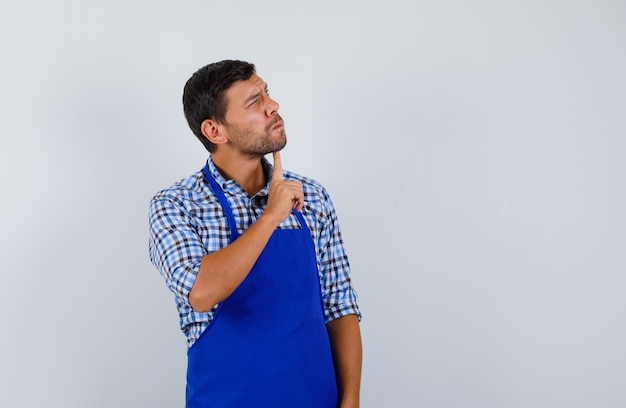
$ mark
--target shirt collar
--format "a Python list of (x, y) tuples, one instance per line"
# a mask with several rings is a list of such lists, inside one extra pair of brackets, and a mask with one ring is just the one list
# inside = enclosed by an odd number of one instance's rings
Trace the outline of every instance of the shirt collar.
[[(210, 154), (207, 162), (210, 173), (224, 192), (228, 192), (232, 194), (246, 194), (242, 187), (233, 179), (227, 180), (223, 177), (215, 165)], [(265, 157), (262, 157), (261, 163), (266, 174), (269, 174), (269, 179), (270, 181), (273, 173), (273, 167)], [(266, 196), (269, 192), (269, 181), (262, 190), (260, 190), (255, 196)]]

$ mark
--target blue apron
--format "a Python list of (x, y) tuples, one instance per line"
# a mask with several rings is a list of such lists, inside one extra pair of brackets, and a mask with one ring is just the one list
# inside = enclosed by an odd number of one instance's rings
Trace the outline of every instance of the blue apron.
[[(337, 404), (337, 390), (330, 344), (324, 320), (324, 313), (314, 245), (310, 232), (301, 213), (293, 211), (302, 228), (297, 229), (275, 230), (249, 274), (234, 292), (220, 304), (210, 324), (188, 351), (186, 408), (224, 407), (321, 408), (335, 408)], [(231, 209), (221, 189), (206, 166), (204, 172), (226, 215), (230, 229), (232, 242), (239, 236)]]

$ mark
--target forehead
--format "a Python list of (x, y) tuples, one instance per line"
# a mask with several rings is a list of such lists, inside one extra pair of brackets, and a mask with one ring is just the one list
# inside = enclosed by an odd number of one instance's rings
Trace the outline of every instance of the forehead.
[(253, 74), (248, 80), (235, 82), (226, 90), (225, 94), (228, 107), (232, 104), (243, 103), (246, 99), (255, 94), (263, 91), (266, 87), (265, 81), (256, 74)]

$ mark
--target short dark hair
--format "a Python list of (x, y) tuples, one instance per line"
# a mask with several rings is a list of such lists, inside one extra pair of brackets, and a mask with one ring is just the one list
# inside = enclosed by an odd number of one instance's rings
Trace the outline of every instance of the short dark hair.
[(204, 66), (194, 73), (185, 85), (183, 95), (183, 108), (188, 124), (192, 131), (210, 153), (215, 151), (216, 145), (212, 143), (202, 134), (201, 125), (204, 120), (211, 119), (219, 123), (224, 123), (225, 119), (227, 101), (224, 95), (226, 90), (235, 82), (248, 80), (256, 72), (254, 64), (236, 60), (225, 60)]

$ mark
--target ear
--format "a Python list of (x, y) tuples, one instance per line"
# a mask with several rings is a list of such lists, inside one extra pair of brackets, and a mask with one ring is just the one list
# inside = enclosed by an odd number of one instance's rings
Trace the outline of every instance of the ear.
[(223, 126), (211, 119), (205, 119), (201, 124), (201, 131), (204, 136), (211, 142), (215, 144), (222, 144), (228, 142), (224, 131)]

